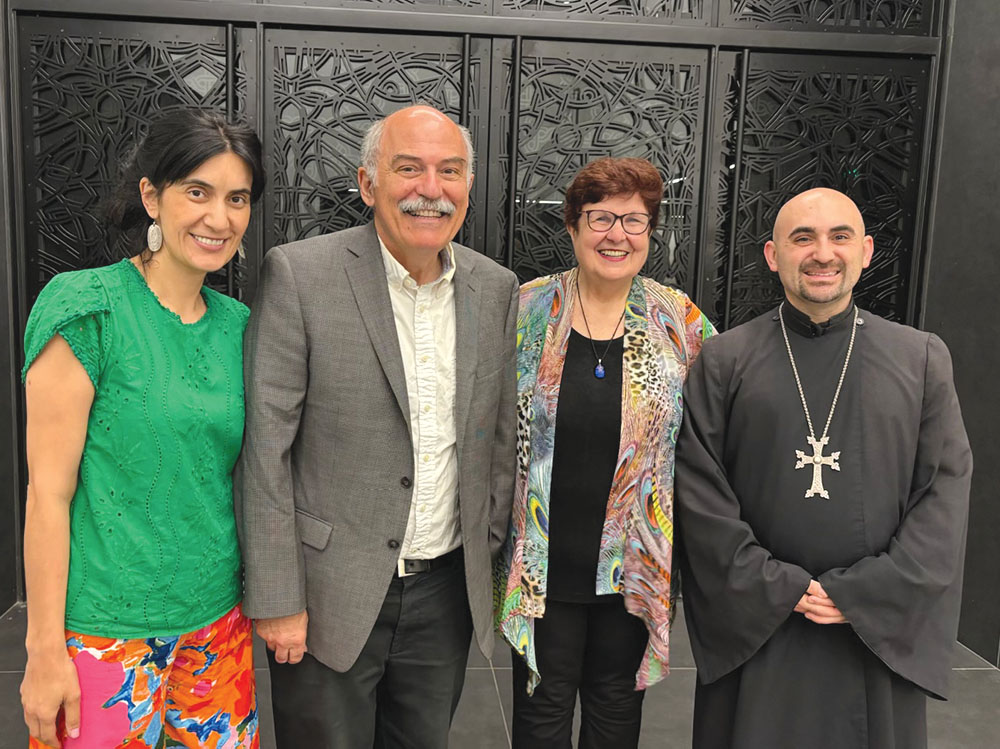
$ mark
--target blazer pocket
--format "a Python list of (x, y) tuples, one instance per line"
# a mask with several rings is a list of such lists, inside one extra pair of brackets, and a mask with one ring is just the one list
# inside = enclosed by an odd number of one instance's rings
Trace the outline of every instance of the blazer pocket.
[(296, 529), (301, 542), (318, 550), (323, 550), (327, 546), (333, 528), (332, 524), (296, 508)]

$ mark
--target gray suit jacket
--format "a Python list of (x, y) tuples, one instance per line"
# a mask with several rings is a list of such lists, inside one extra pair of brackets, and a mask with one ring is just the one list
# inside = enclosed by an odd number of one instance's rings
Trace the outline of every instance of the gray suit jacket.
[[(245, 341), (246, 427), (243, 451), (236, 472), (236, 511), (245, 566), (245, 612), (255, 618), (277, 617), (309, 609), (308, 650), (320, 661), (339, 672), (351, 668), (368, 638), (394, 572), (409, 513), (414, 471), (405, 378), (383, 263), (373, 224), (272, 248), (266, 255)], [(468, 248), (455, 245), (456, 419), (460, 519), (469, 603), (479, 646), (488, 657), (493, 646), (491, 564), (506, 538), (512, 501), (515, 452), (515, 333), (518, 287), (514, 274)]]

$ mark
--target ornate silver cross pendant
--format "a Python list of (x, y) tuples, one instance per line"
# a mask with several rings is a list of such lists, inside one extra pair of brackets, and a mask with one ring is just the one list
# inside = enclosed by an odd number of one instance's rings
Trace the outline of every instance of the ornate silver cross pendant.
[(818, 495), (825, 499), (829, 499), (829, 494), (823, 487), (821, 470), (823, 466), (827, 466), (839, 472), (840, 468), (838, 461), (841, 453), (837, 451), (828, 456), (822, 456), (823, 449), (827, 444), (829, 438), (825, 436), (817, 441), (813, 436), (808, 436), (807, 441), (813, 448), (814, 452), (811, 457), (801, 450), (796, 450), (797, 461), (795, 465), (797, 470), (811, 465), (813, 470), (812, 485), (805, 493), (805, 499)]

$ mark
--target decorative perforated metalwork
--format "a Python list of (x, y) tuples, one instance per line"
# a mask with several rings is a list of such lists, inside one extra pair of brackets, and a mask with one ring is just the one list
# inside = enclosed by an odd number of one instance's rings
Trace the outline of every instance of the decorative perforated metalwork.
[[(52, 275), (64, 271), (104, 265), (121, 257), (120, 251), (110, 247), (100, 219), (99, 205), (118, 179), (120, 168), (153, 117), (170, 109), (196, 107), (224, 111), (226, 99), (226, 61), (224, 33), (221, 29), (75, 20), (68, 35), (65, 20), (27, 17), (20, 24), (21, 96), (26, 105), (22, 117), (26, 228), (25, 242), (27, 295), (30, 303)], [(212, 285), (225, 291), (228, 285), (225, 270), (210, 279)]]
[(752, 25), (756, 28), (778, 28), (799, 29), (836, 27), (840, 30), (855, 30), (863, 32), (929, 34), (933, 0), (723, 0), (723, 20), (726, 25)]
[(461, 11), (473, 11), (479, 13), (489, 13), (491, 6), (491, 0), (261, 0), (265, 4), (296, 5), (321, 6), (337, 8), (370, 8), (374, 9), (383, 8), (399, 10), (446, 10), (450, 12)]
[(550, 43), (526, 43), (521, 68), (517, 166), (517, 196), (513, 269), (523, 281), (574, 265), (572, 245), (562, 222), (562, 201), (565, 188), (582, 165), (601, 156), (633, 156), (648, 159), (659, 168), (666, 182), (660, 224), (653, 236), (646, 273), (660, 281), (686, 286), (690, 278), (694, 248), (703, 113), (703, 79), (706, 57), (700, 53), (603, 45), (570, 45)]
[(602, 17), (610, 17), (616, 20), (641, 19), (646, 22), (659, 22), (670, 23), (680, 20), (700, 20), (705, 18), (705, 0), (502, 0), (500, 12), (506, 15), (540, 14), (567, 17), (595, 16)]
[[(273, 123), (268, 132), (273, 202), (268, 212), (269, 244), (277, 244), (355, 226), (370, 220), (372, 214), (359, 195), (356, 177), (363, 135), (370, 123), (417, 101), (433, 105), (458, 120), (462, 105), (462, 41), (455, 38), (421, 38), (419, 45), (405, 39), (388, 39), (383, 35), (310, 33), (307, 38), (294, 32), (277, 31), (268, 34), (267, 110), (273, 113)], [(481, 96), (471, 99), (471, 130), (479, 132)], [(470, 66), (471, 87), (475, 90), (483, 66), (478, 56)], [(475, 213), (471, 206), (466, 225), (471, 232)]]
[(889, 72), (883, 62), (875, 59), (818, 63), (812, 58), (783, 55), (752, 55), (747, 87), (743, 157), (736, 218), (737, 238), (731, 307), (733, 326), (767, 310), (781, 299), (780, 283), (765, 265), (761, 247), (769, 237), (778, 208), (786, 200), (804, 189), (820, 186), (836, 188), (851, 196), (862, 210), (868, 232), (874, 237), (876, 252), (871, 267), (863, 273), (856, 295), (865, 308), (891, 319), (904, 320), (910, 278), (928, 70), (924, 62), (898, 61)]

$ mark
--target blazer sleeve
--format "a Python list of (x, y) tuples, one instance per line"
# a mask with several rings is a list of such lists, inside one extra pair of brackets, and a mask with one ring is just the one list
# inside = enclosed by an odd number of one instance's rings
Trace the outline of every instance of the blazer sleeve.
[(489, 545), (492, 560), (497, 558), (507, 538), (513, 501), (516, 458), (516, 391), (517, 387), (515, 346), (519, 291), (516, 277), (511, 276), (510, 300), (504, 330), (507, 360), (499, 405), (491, 466), (490, 529)]
[(253, 618), (270, 618), (294, 614), (306, 608), (304, 561), (296, 531), (291, 449), (298, 432), (308, 378), (308, 344), (298, 291), (291, 266), (281, 247), (275, 247), (264, 257), (260, 284), (246, 332), (244, 346), (246, 421), (244, 442), (235, 477), (236, 515), (245, 568), (244, 613)]

